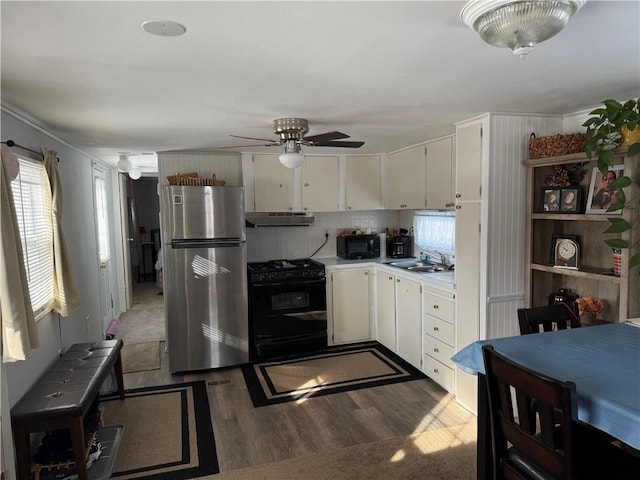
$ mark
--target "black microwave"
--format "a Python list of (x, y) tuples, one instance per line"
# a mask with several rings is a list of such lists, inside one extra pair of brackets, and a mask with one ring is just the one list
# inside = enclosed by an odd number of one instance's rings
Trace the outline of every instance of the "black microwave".
[(346, 259), (358, 259), (375, 258), (380, 257), (380, 239), (378, 235), (343, 235), (337, 237), (337, 256)]

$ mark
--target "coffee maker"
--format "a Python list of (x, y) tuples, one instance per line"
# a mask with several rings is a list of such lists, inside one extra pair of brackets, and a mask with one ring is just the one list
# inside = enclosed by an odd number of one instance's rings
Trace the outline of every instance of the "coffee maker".
[(407, 258), (412, 257), (412, 244), (410, 236), (402, 235), (396, 236), (391, 236), (387, 248), (388, 256), (394, 258)]

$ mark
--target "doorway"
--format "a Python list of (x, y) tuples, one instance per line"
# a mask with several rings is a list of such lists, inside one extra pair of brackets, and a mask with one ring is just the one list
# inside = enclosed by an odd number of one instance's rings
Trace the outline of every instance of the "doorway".
[(126, 176), (126, 188), (123, 193), (127, 196), (121, 200), (126, 207), (129, 234), (127, 240), (129, 255), (129, 275), (126, 281), (130, 284), (131, 306), (121, 317), (116, 337), (121, 338), (127, 343), (142, 343), (152, 341), (161, 341), (165, 340), (164, 305), (161, 278), (157, 267), (161, 266), (157, 260), (161, 257), (160, 214), (157, 177), (144, 177), (134, 180)]

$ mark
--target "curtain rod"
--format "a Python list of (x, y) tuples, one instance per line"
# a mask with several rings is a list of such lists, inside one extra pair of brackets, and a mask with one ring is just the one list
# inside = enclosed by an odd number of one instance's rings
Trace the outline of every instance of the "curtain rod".
[[(10, 148), (15, 147), (35, 154), (41, 157), (43, 157), (43, 156), (42, 152), (39, 152), (27, 147), (20, 145), (16, 143), (12, 140), (9, 140), (1, 142), (0, 143), (5, 144)], [(58, 163), (59, 161), (60, 163), (60, 158), (56, 157)]]

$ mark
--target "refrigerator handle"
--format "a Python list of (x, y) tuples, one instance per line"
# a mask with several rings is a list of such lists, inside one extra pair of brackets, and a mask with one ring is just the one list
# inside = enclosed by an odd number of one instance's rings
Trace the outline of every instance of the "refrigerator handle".
[(237, 238), (231, 238), (227, 239), (197, 239), (193, 240), (175, 239), (171, 241), (171, 247), (174, 249), (203, 248), (235, 247), (241, 246), (242, 242)]

